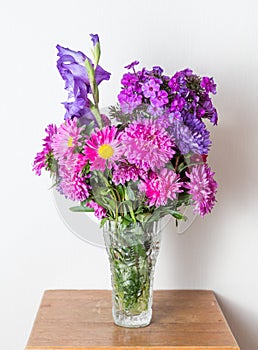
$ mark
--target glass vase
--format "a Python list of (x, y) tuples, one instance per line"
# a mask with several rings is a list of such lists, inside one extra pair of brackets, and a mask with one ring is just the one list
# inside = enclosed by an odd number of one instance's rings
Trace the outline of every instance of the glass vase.
[(144, 327), (150, 324), (152, 316), (152, 305), (153, 285), (154, 271), (160, 245), (160, 221), (148, 223), (135, 223), (125, 227), (118, 223), (107, 220), (103, 228), (104, 238), (109, 259), (111, 272), (112, 292), (112, 312), (115, 325), (133, 328)]

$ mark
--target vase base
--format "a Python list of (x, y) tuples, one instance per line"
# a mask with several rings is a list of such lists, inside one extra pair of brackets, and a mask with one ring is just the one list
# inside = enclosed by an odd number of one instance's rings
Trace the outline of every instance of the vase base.
[(138, 315), (126, 315), (121, 312), (113, 310), (113, 315), (114, 323), (119, 326), (129, 328), (140, 328), (148, 326), (151, 322), (152, 314), (152, 310), (145, 311)]

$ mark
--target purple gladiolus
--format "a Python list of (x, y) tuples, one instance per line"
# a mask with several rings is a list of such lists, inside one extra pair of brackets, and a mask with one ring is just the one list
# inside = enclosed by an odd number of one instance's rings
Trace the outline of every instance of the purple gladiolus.
[(99, 36), (96, 34), (90, 34), (91, 38), (92, 41), (94, 46), (98, 43), (99, 43)]
[[(90, 83), (86, 69), (84, 63), (87, 57), (84, 53), (80, 52), (76, 52), (64, 47), (57, 45), (58, 53), (59, 58), (57, 62), (57, 67), (62, 77), (65, 82), (65, 88), (68, 92), (68, 100), (64, 104), (66, 110), (65, 119), (69, 119), (75, 116), (81, 118), (87, 116), (88, 121), (95, 121), (95, 117), (91, 113), (89, 108), (90, 102), (88, 98), (88, 94), (91, 93)], [(95, 71), (95, 75), (96, 83), (99, 84), (104, 80), (109, 80), (110, 74), (98, 65)], [(89, 59), (90, 63), (92, 61)]]

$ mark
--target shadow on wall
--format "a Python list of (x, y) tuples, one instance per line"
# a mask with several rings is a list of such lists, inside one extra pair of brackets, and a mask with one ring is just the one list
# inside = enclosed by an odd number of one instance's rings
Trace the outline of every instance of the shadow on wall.
[[(216, 255), (220, 256), (220, 250), (225, 240), (228, 251), (228, 256), (224, 253), (223, 257), (226, 261), (225, 267), (234, 272), (230, 294), (234, 296), (233, 300), (239, 300), (240, 303), (233, 301), (224, 294), (217, 293), (219, 290), (215, 290), (219, 303), (242, 350), (258, 350), (258, 335), (257, 331), (258, 321), (258, 310), (254, 306), (249, 292), (257, 288), (257, 283), (253, 277), (257, 275), (256, 266), (258, 257), (253, 255), (252, 248), (257, 242), (254, 233), (257, 222), (257, 217), (252, 217), (251, 213), (255, 211), (254, 193), (258, 193), (257, 178), (258, 171), (257, 154), (258, 145), (257, 138), (257, 111), (251, 107), (256, 105), (253, 96), (239, 88), (239, 85), (233, 86), (229, 83), (228, 90), (220, 93), (225, 99), (222, 104), (224, 110), (220, 112), (222, 121), (221, 125), (214, 134), (214, 141), (213, 162), (216, 166), (216, 177), (219, 184), (218, 203), (215, 211), (219, 219), (215, 224), (219, 231), (217, 235), (213, 234), (213, 249), (211, 259), (215, 259)], [(242, 280), (242, 288), (233, 289), (240, 284), (233, 278)], [(243, 232), (243, 221), (247, 226)], [(238, 269), (242, 264), (245, 268)], [(231, 273), (227, 273), (230, 280)], [(230, 221), (232, 229), (230, 233)], [(229, 237), (224, 237), (225, 233)], [(238, 243), (234, 244), (237, 239)]]
[[(169, 267), (166, 278), (170, 280), (174, 288), (204, 288), (213, 289), (218, 297), (219, 303), (242, 350), (258, 350), (258, 311), (253, 304), (257, 301), (252, 299), (252, 295), (258, 292), (257, 277), (258, 255), (254, 253), (254, 247), (258, 242), (255, 232), (258, 223), (255, 211), (257, 204), (254, 193), (258, 193), (258, 185), (257, 176), (258, 172), (257, 151), (258, 147), (257, 128), (257, 118), (256, 114), (254, 96), (250, 95), (229, 79), (224, 87), (224, 91), (220, 91), (220, 109), (219, 113), (221, 120), (219, 126), (211, 131), (213, 143), (209, 163), (216, 173), (215, 177), (219, 185), (217, 198), (218, 202), (212, 213), (202, 221), (199, 217), (182, 237), (167, 231), (164, 239), (170, 241), (163, 246), (166, 257), (169, 257)], [(230, 76), (234, 76), (231, 71)]]
[[(231, 327), (232, 332), (237, 340), (241, 350), (256, 350), (258, 346), (257, 331), (258, 319), (257, 310), (250, 311), (250, 309), (245, 309), (242, 305), (238, 304), (216, 292), (216, 297), (224, 314), (227, 320)], [(243, 320), (247, 319), (248, 323)]]

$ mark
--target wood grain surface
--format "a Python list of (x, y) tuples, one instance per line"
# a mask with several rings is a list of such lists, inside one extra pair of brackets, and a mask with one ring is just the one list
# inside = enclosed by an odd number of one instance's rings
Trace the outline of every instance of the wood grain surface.
[(145, 350), (149, 349), (156, 350), (167, 349), (180, 350), (235, 350), (240, 349), (235, 340), (212, 291), (200, 290), (164, 290), (154, 291), (152, 324), (147, 327), (138, 329), (129, 329), (114, 325), (111, 312), (111, 292), (104, 290), (50, 290), (45, 292), (27, 345), (26, 350), (94, 350), (99, 349), (112, 350)]

